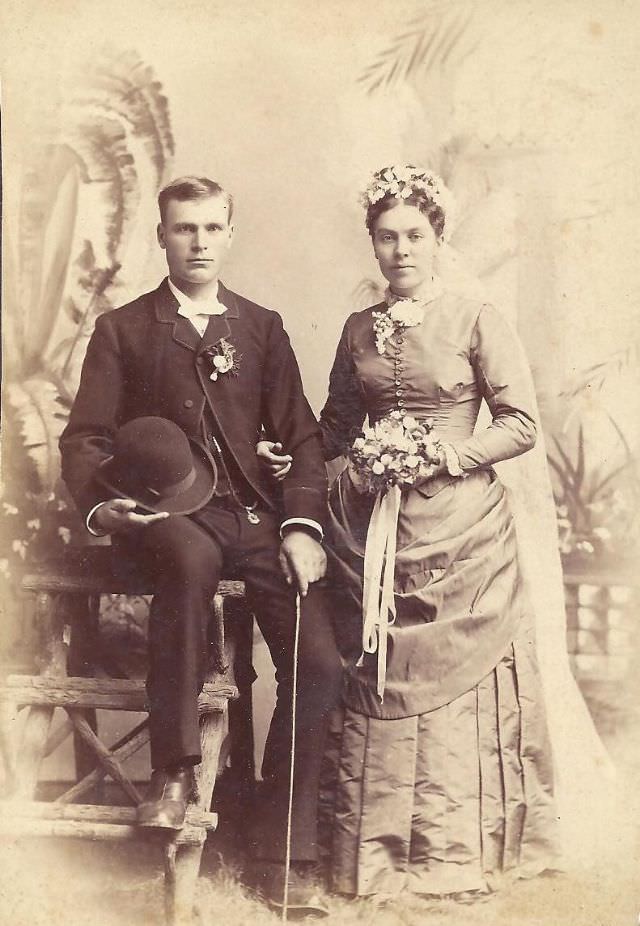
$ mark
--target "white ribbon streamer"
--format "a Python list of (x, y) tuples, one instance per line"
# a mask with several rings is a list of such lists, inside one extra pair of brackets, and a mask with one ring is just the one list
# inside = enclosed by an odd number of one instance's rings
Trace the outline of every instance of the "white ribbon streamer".
[(362, 640), (363, 652), (356, 665), (362, 666), (365, 653), (377, 653), (377, 694), (383, 700), (386, 676), (387, 640), (388, 627), (395, 622), (396, 614), (394, 595), (394, 579), (397, 529), (401, 492), (397, 485), (384, 492), (379, 492), (376, 498), (368, 529), (365, 549), (363, 591), (363, 625)]

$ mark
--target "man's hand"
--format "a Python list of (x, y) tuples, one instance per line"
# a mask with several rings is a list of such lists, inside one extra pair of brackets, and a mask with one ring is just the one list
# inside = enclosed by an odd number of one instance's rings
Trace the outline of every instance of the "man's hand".
[(256, 453), (262, 462), (268, 466), (271, 476), (278, 481), (283, 480), (291, 468), (292, 460), (292, 455), (282, 453), (282, 443), (262, 440), (256, 444)]
[(138, 504), (131, 498), (116, 498), (106, 502), (96, 509), (91, 520), (102, 531), (109, 533), (125, 532), (141, 528), (169, 517), (169, 512), (162, 512), (145, 515), (133, 512)]
[(323, 577), (326, 572), (327, 560), (326, 555), (320, 543), (304, 531), (296, 530), (291, 530), (283, 539), (280, 550), (280, 563), (289, 586), (295, 582), (302, 597), (307, 595), (309, 585)]

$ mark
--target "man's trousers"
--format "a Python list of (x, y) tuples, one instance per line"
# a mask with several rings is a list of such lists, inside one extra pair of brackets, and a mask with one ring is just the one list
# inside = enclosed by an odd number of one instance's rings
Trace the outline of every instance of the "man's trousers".
[[(212, 601), (223, 569), (230, 569), (245, 579), (247, 598), (271, 654), (276, 671), (277, 699), (266, 744), (262, 771), (264, 786), (256, 817), (253, 851), (257, 858), (280, 860), (284, 859), (290, 766), (294, 639), (295, 635), (295, 590), (286, 584), (279, 561), (279, 520), (270, 512), (259, 510), (260, 524), (250, 524), (244, 509), (215, 498), (205, 507), (191, 516), (173, 516), (116, 539), (121, 567), (141, 569), (154, 581), (155, 593), (151, 608), (149, 634), (150, 669), (147, 684), (150, 706), (151, 761), (154, 768), (201, 760), (197, 701), (207, 669), (208, 626), (212, 616)], [(317, 805), (318, 783), (328, 716), (339, 697), (342, 681), (342, 667), (335, 643), (329, 590), (321, 583), (315, 583), (302, 603), (298, 663), (296, 746), (292, 827), (292, 860), (314, 860), (317, 854)]]

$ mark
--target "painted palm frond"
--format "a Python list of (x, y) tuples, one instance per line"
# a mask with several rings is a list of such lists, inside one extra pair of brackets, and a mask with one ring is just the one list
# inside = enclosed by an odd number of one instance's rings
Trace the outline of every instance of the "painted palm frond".
[(76, 328), (71, 337), (60, 342), (48, 358), (51, 369), (65, 384), (78, 347), (91, 332), (96, 317), (112, 307), (106, 293), (114, 281), (121, 266), (117, 261), (107, 268), (98, 267), (90, 240), (85, 242), (83, 250), (75, 263), (75, 267), (80, 271), (77, 278), (82, 295), (82, 300), (80, 305), (73, 296), (68, 296), (62, 308), (71, 316)]
[(606, 471), (593, 474), (594, 478), (590, 478), (585, 445), (585, 432), (582, 422), (578, 427), (574, 454), (569, 454), (556, 435), (551, 436), (555, 452), (548, 455), (549, 462), (558, 476), (562, 489), (575, 493), (587, 504), (601, 497), (605, 488), (609, 487), (612, 482), (626, 472), (635, 477), (635, 458), (624, 435), (611, 415), (606, 415), (619, 440), (618, 446), (612, 446), (612, 450), (622, 450), (623, 458), (621, 462), (608, 467)]
[(640, 369), (640, 341), (635, 341), (623, 350), (616, 352), (605, 360), (593, 365), (581, 372), (563, 393), (564, 395), (574, 397), (589, 390), (595, 390), (600, 391), (612, 377), (622, 376), (633, 370), (637, 374)]
[[(572, 521), (581, 526), (589, 521), (588, 505), (591, 499), (585, 491), (584, 474), (584, 460), (583, 451), (578, 450), (578, 458), (576, 462), (566, 453), (558, 439), (554, 435), (553, 440), (555, 455), (549, 454), (548, 460), (551, 467), (556, 474), (560, 486), (563, 499), (572, 512)], [(579, 446), (582, 440), (582, 429), (580, 429)]]
[(79, 254), (73, 263), (71, 269), (78, 286), (78, 292), (67, 293), (61, 307), (74, 326), (82, 324), (87, 315), (87, 300), (92, 302), (91, 310), (96, 316), (111, 308), (111, 303), (106, 293), (120, 267), (117, 263), (106, 271), (98, 267), (94, 249), (90, 240), (85, 239)]
[[(79, 339), (91, 318), (110, 307), (105, 291), (113, 281), (141, 199), (139, 170), (155, 172), (158, 188), (168, 166), (174, 147), (167, 102), (153, 73), (133, 52), (110, 58), (103, 56), (93, 69), (83, 74), (83, 85), (97, 93), (93, 101), (71, 90), (54, 134), (48, 121), (43, 122), (43, 138), (34, 139), (26, 155), (21, 190), (19, 233), (7, 269), (13, 278), (7, 281), (7, 334), (11, 339), (7, 373), (18, 380), (36, 375), (56, 347), (57, 322), (61, 316), (80, 326)], [(93, 241), (75, 237), (79, 213), (83, 228), (96, 227)], [(81, 265), (88, 248), (92, 250), (90, 271)], [(70, 357), (62, 366), (68, 370)]]
[(151, 67), (144, 64), (135, 52), (128, 51), (99, 63), (90, 79), (84, 102), (97, 108), (106, 107), (129, 125), (134, 136), (142, 141), (148, 156), (156, 171), (156, 181), (159, 187), (164, 183), (167, 164), (174, 153), (175, 147), (171, 126), (168, 101), (162, 92), (162, 88)]
[(5, 380), (8, 411), (17, 424), (24, 455), (32, 462), (43, 491), (52, 492), (58, 477), (58, 439), (67, 419), (77, 380), (82, 354), (97, 315), (111, 308), (110, 289), (115, 283), (127, 241), (140, 212), (142, 189), (159, 188), (168, 170), (174, 147), (167, 102), (152, 71), (133, 53), (101, 58), (80, 77), (78, 85), (61, 95), (64, 101), (57, 120), (41, 120), (41, 137), (31, 139), (23, 161), (26, 166), (21, 176), (18, 233), (4, 271), (12, 278), (6, 281), (5, 319), (8, 361)]
[(364, 84), (368, 93), (414, 76), (425, 75), (432, 71), (441, 70), (459, 63), (473, 50), (469, 27), (475, 15), (475, 4), (466, 0), (436, 0), (429, 4), (426, 11), (410, 22), (405, 30), (397, 35), (392, 41), (361, 74), (359, 81)]
[(95, 184), (100, 193), (103, 227), (106, 231), (108, 256), (113, 262), (125, 236), (125, 229), (136, 213), (140, 199), (138, 176), (132, 153), (129, 149), (127, 135), (120, 122), (97, 113), (92, 113), (77, 130), (74, 140), (74, 145), (82, 167), (82, 178), (85, 183)]
[(20, 301), (20, 305), (6, 305), (7, 313), (15, 316), (15, 328), (17, 355), (20, 359), (20, 374), (26, 377), (33, 375), (41, 364), (43, 354), (54, 329), (66, 281), (71, 257), (77, 209), (79, 181), (77, 160), (72, 150), (66, 145), (45, 147), (25, 175), (19, 228), (17, 273), (19, 282), (13, 289)]
[[(612, 456), (605, 469), (594, 460), (588, 465), (587, 460), (585, 432), (581, 422), (570, 448), (553, 435), (548, 461), (554, 476), (554, 492), (559, 518), (562, 553), (577, 552), (593, 554), (617, 551), (621, 553), (628, 552), (637, 541), (637, 504), (640, 497), (640, 482), (636, 464), (624, 436), (619, 432), (620, 443), (612, 447)], [(621, 460), (616, 450), (623, 450)], [(616, 423), (611, 419), (615, 431), (618, 431)]]
[(19, 383), (15, 382), (8, 384), (6, 391), (7, 400), (17, 420), (24, 449), (36, 469), (41, 489), (44, 493), (53, 491), (59, 478), (59, 464), (58, 441), (68, 418), (68, 408), (60, 399), (58, 388), (50, 379), (35, 377)]

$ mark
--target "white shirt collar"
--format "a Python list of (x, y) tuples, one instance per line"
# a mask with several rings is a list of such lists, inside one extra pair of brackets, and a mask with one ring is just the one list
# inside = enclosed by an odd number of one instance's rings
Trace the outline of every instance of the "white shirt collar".
[(175, 286), (172, 282), (170, 278), (167, 278), (169, 289), (179, 303), (178, 314), (190, 320), (197, 316), (220, 315), (226, 311), (226, 307), (217, 298), (217, 294), (204, 301), (197, 301), (193, 300)]

